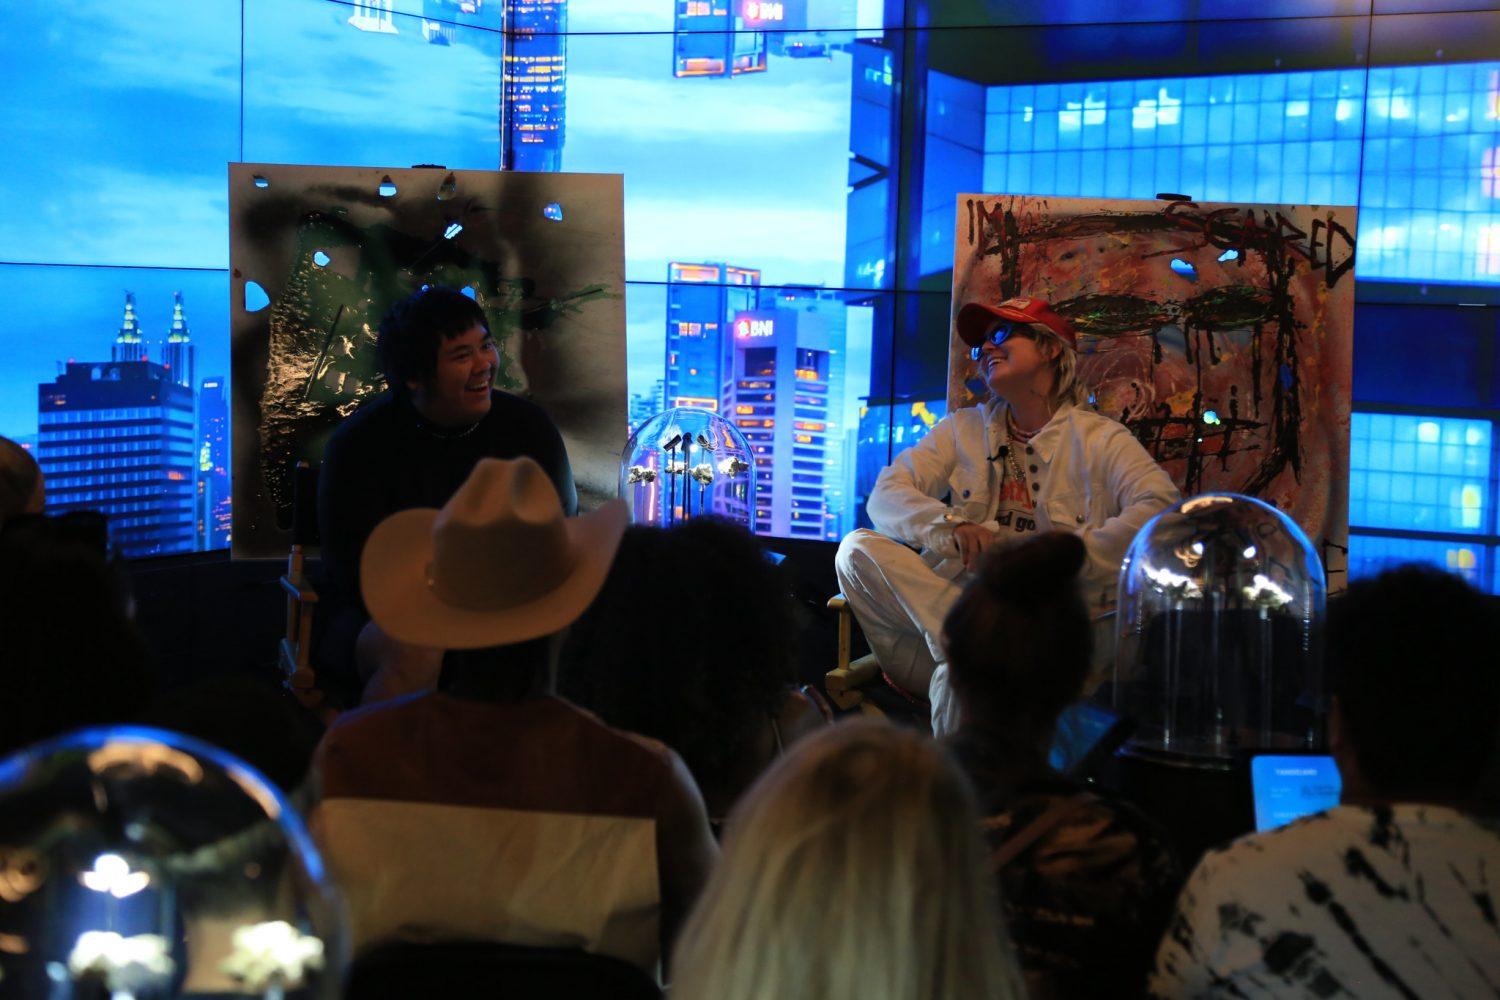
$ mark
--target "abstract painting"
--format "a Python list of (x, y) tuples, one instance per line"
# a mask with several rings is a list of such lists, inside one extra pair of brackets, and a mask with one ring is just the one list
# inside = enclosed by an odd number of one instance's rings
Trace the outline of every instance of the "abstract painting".
[[(1077, 327), (1080, 368), (1097, 410), (1126, 424), (1178, 483), (1185, 496), (1222, 490), (1265, 499), (1296, 520), (1323, 556), (1331, 590), (1343, 586), (1346, 567), (1355, 209), (1345, 207), (1076, 199), (967, 194), (958, 196), (953, 309), (975, 300), (992, 304), (1020, 294), (1045, 298)], [(950, 332), (949, 409), (978, 404), (987, 391), (956, 334)]]
[(233, 550), (236, 557), (266, 557), (285, 553), (293, 505), (293, 468), (300, 459), (316, 463), (328, 438), (342, 419), (385, 388), (376, 356), (376, 330), (389, 306), (428, 284), (460, 288), (483, 308), (501, 352), (498, 388), (533, 399), (550, 414), (565, 439), (583, 508), (615, 495), (619, 453), (626, 433), (626, 393), (622, 182), (620, 176), (415, 169), (394, 170), (237, 163), (230, 165), (234, 490)]

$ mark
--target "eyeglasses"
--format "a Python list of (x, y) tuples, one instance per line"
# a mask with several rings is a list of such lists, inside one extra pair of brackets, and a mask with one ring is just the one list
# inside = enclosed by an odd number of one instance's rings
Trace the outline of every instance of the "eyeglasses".
[[(1007, 322), (1000, 322), (987, 334), (986, 341), (995, 346), (999, 346), (1015, 334), (1024, 334), (1026, 330), (1026, 325)], [(983, 344), (971, 348), (969, 353), (971, 360), (978, 361), (981, 357)]]

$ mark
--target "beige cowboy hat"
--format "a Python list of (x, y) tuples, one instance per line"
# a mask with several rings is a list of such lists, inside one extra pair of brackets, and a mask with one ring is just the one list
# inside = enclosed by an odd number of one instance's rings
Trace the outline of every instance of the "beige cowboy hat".
[(535, 461), (525, 457), (512, 460), (482, 459), (443, 509), (413, 509), (395, 513), (377, 526), (363, 548), (360, 587), (374, 622), (397, 641), (438, 649), (471, 649), (511, 644), (556, 633), (578, 618), (601, 589), (627, 522), (625, 502), (613, 499), (589, 515), (566, 519), (551, 480)]

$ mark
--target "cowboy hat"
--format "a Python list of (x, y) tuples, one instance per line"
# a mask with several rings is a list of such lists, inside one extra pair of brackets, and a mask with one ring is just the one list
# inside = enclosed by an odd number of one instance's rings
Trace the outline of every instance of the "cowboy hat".
[(442, 510), (426, 508), (401, 511), (380, 522), (366, 543), (361, 562), (361, 590), (374, 622), (397, 641), (438, 649), (471, 649), (512, 644), (556, 633), (579, 617), (601, 589), (627, 521), (625, 502), (613, 499), (586, 516), (566, 519), (552, 482), (534, 460), (524, 457), (513, 460), (482, 459)]

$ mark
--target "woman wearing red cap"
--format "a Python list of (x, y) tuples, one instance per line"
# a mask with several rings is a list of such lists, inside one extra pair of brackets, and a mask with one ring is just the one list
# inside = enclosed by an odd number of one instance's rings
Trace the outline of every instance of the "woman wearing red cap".
[(1021, 297), (993, 306), (970, 302), (959, 311), (956, 326), (992, 395), (982, 405), (953, 412), (881, 472), (866, 508), (877, 531), (858, 530), (843, 539), (836, 562), (839, 581), (886, 674), (906, 690), (930, 700), (935, 733), (952, 732), (957, 722), (940, 641), (940, 623), (984, 550), (1050, 530), (1066, 530), (1083, 538), (1089, 555), (1081, 578), (1089, 603), (1100, 610), (1112, 605), (1120, 563), (1138, 528), (1180, 498), (1175, 485), (1126, 427), (1088, 407), (1088, 391), (1078, 376), (1075, 333), (1070, 323), (1042, 299)]

